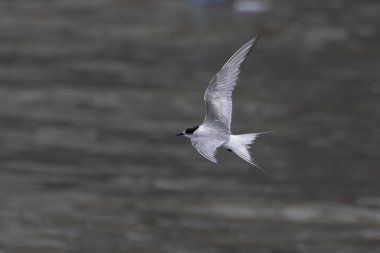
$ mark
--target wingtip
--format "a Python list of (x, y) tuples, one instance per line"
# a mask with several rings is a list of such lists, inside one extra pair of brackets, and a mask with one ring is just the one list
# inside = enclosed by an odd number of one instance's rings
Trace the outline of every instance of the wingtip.
[(253, 47), (254, 46), (258, 43), (258, 42), (261, 36), (259, 35), (251, 39)]
[(245, 55), (247, 56), (257, 44), (257, 43), (260, 38), (260, 36), (257, 36), (253, 38), (249, 41), (248, 41), (246, 45), (248, 44), (249, 46), (249, 50), (247, 54)]

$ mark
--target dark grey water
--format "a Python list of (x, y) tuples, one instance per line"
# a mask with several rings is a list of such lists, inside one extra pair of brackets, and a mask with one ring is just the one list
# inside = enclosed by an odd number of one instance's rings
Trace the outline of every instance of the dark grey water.
[[(326, 252), (359, 253), (380, 252), (380, 76), (379, 67), (380, 45), (380, 3), (376, 1), (276, 1), (256, 2), (257, 13), (235, 11), (233, 3), (203, 5), (189, 1), (143, 1), (69, 0), (39, 1), (21, 0), (0, 2), (0, 253), (103, 252), (209, 252), (293, 252)], [(263, 173), (227, 152), (219, 152), (220, 165), (216, 166), (199, 156), (187, 140), (173, 137), (175, 133), (202, 122), (203, 93), (211, 77), (241, 44), (259, 33), (262, 39), (245, 64), (234, 98), (233, 132), (239, 133), (277, 130), (260, 138), (253, 151), (256, 160), (267, 172)]]

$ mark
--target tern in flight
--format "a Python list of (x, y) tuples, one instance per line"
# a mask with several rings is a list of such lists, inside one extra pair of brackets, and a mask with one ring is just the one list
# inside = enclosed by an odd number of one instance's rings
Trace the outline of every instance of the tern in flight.
[(212, 78), (204, 95), (206, 114), (203, 123), (199, 126), (188, 128), (176, 136), (185, 136), (190, 139), (193, 146), (200, 154), (212, 162), (217, 163), (215, 156), (218, 148), (222, 147), (234, 153), (241, 158), (251, 164), (259, 168), (253, 161), (249, 152), (250, 146), (260, 133), (253, 133), (234, 135), (230, 131), (232, 112), (232, 94), (233, 90), (236, 85), (240, 71), (240, 67), (256, 43), (259, 38), (255, 38), (250, 40), (245, 44), (230, 58), (216, 75)]

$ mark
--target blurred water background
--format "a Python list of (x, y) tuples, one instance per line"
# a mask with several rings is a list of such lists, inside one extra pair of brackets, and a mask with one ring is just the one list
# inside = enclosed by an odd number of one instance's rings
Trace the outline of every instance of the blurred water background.
[[(316, 252), (369, 253), (380, 252), (380, 61), (380, 1), (328, 0), (321, 1), (301, 0), (208, 1), (164, 0), (157, 1), (137, 0), (1, 0), (0, 8), (0, 253), (50, 253), (54, 252), (97, 253), (198, 252), (217, 253)], [(215, 165), (198, 155), (187, 139), (172, 137), (185, 128), (197, 125), (203, 120), (203, 93), (213, 75), (238, 48), (251, 38), (260, 34), (262, 38), (245, 63), (234, 97), (233, 133), (277, 131), (260, 137), (253, 150), (255, 161), (265, 169), (264, 174), (227, 151), (219, 152), (220, 165)]]

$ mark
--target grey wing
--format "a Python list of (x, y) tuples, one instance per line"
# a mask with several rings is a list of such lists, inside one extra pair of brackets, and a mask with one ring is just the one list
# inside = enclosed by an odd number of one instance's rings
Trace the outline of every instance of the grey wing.
[(230, 133), (230, 129), (232, 113), (232, 92), (237, 82), (238, 76), (240, 72), (240, 66), (244, 61), (258, 38), (253, 38), (244, 45), (230, 58), (216, 75), (212, 79), (204, 95), (206, 114), (204, 121), (205, 124), (208, 124)]
[(205, 137), (201, 136), (203, 137), (193, 137), (191, 140), (192, 144), (197, 151), (203, 156), (209, 160), (215, 163), (217, 163), (215, 156), (217, 148), (222, 145), (225, 141), (226, 140)]

